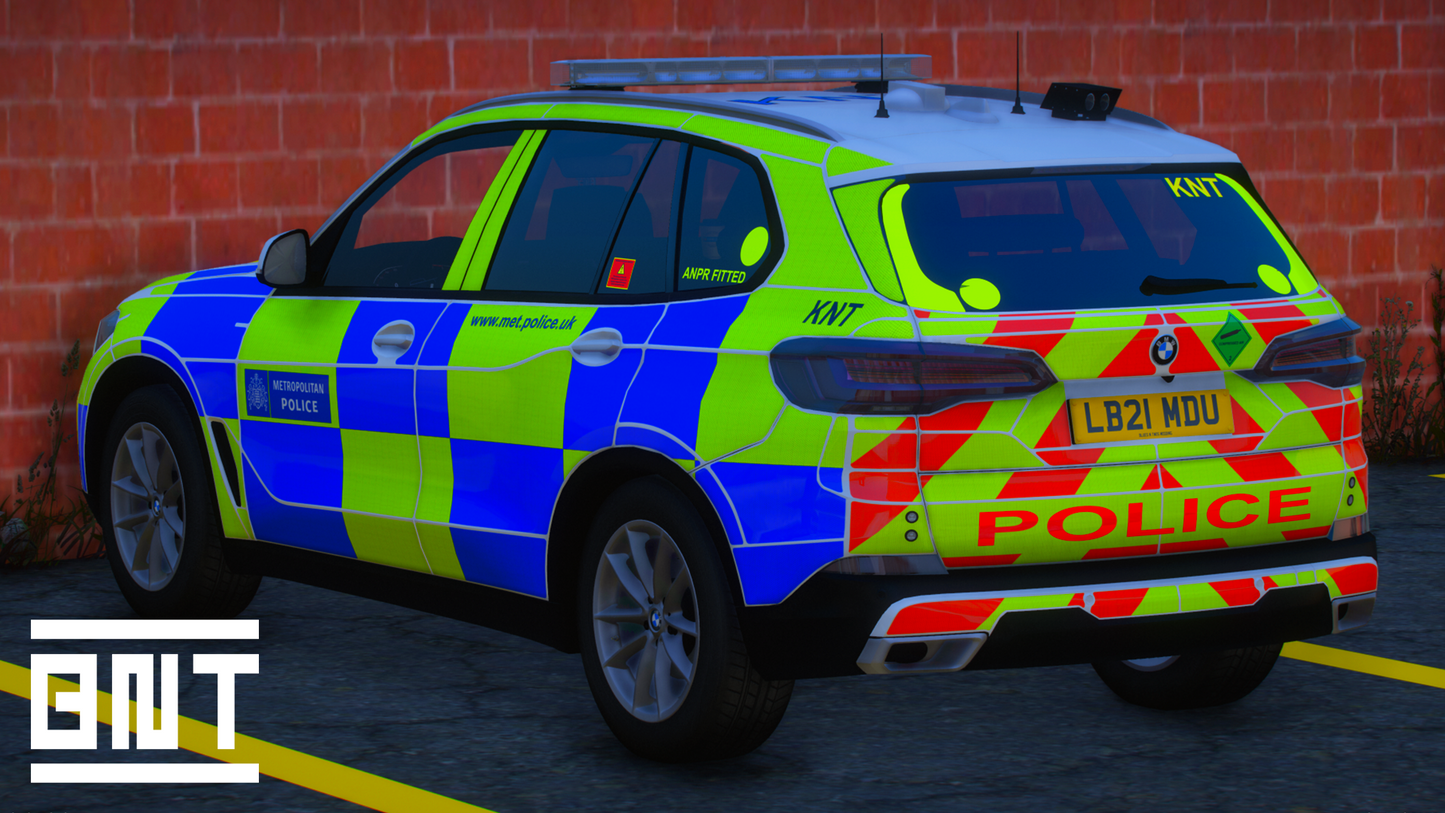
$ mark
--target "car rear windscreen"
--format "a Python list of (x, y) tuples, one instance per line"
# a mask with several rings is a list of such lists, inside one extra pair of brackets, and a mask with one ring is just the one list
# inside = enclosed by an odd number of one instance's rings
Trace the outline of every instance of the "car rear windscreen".
[(930, 282), (956, 293), (965, 281), (986, 280), (998, 289), (997, 311), (1071, 310), (1265, 299), (1300, 292), (1289, 285), (1290, 261), (1284, 246), (1234, 184), (1220, 174), (1107, 174), (1007, 179), (926, 181), (895, 185), (883, 197), (885, 233), (901, 274), (914, 262)]

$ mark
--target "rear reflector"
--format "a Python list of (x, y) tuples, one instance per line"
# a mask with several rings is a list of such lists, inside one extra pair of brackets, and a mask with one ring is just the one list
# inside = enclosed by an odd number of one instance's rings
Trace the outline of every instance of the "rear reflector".
[(1331, 388), (1341, 388), (1361, 383), (1365, 362), (1356, 352), (1355, 341), (1362, 328), (1349, 318), (1340, 318), (1278, 337), (1269, 345), (1254, 368), (1239, 374), (1254, 382), (1285, 380), (1308, 380)]
[(931, 413), (964, 401), (1028, 395), (1042, 390), (1057, 381), (1039, 356), (1033, 352), (987, 346), (869, 340), (800, 338), (782, 342), (772, 351), (771, 360), (775, 381), (792, 404), (807, 409), (853, 414), (912, 414)]

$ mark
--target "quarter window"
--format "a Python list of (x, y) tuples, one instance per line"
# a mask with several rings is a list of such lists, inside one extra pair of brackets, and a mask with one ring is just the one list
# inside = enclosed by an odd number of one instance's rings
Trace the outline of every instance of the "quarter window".
[(463, 137), (437, 145), (411, 160), (403, 169), (371, 192), (350, 216), (330, 262), (324, 282), (327, 287), (441, 288), (475, 213), (520, 132), (508, 131)]
[(771, 239), (761, 187), (756, 172), (741, 160), (711, 150), (693, 148), (689, 159), (680, 233), (677, 290), (682, 291), (719, 287), (730, 288), (746, 283), (755, 271), (763, 266)]
[(547, 136), (517, 199), (486, 278), (485, 290), (581, 293), (593, 292), (605, 255), (638, 178), (657, 140), (628, 135), (575, 131), (554, 131)]

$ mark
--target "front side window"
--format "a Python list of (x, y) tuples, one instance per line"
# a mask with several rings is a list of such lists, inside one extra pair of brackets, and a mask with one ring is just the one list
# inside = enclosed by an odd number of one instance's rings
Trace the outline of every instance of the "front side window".
[(882, 218), (891, 252), (913, 303), (918, 284), (909, 285), (910, 275), (955, 305), (951, 308), (940, 298), (931, 299), (931, 307), (957, 310), (957, 299), (973, 310), (1071, 310), (1114, 307), (1151, 306), (1274, 298), (1313, 284), (1307, 272), (1293, 272), (1287, 247), (1241, 188), (1222, 175), (1198, 173), (1142, 174), (1078, 175), (1013, 179), (926, 181), (894, 185), (882, 197)]
[(417, 156), (369, 194), (350, 216), (326, 271), (325, 287), (352, 287), (440, 289), (480, 203), (520, 133), (516, 130), (468, 136), (444, 142)]
[(629, 135), (578, 131), (555, 131), (548, 134), (538, 153), (515, 203), (484, 283), (487, 290), (592, 294), (619, 221), (657, 139)]
[(763, 265), (770, 242), (767, 214), (759, 179), (754, 169), (739, 159), (710, 150), (694, 147), (688, 162), (680, 234), (677, 280), (677, 291), (685, 291), (716, 287), (731, 288), (747, 282)]

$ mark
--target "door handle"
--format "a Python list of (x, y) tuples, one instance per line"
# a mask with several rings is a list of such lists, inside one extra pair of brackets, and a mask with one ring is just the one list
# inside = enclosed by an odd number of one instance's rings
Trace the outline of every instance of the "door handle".
[(616, 359), (623, 348), (623, 338), (618, 330), (611, 328), (598, 328), (584, 333), (575, 340), (570, 347), (572, 357), (579, 363), (588, 366), (602, 366)]
[(407, 352), (415, 338), (415, 327), (409, 322), (402, 320), (389, 323), (381, 328), (374, 336), (372, 342), (372, 351), (381, 365), (394, 364), (398, 358)]

